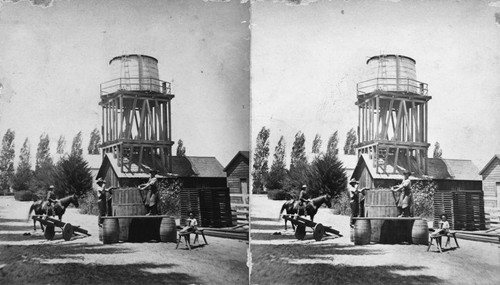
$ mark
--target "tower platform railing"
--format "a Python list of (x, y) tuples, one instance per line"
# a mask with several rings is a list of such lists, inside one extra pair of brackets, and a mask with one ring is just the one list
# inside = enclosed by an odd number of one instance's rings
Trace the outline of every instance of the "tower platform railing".
[(134, 77), (121, 77), (104, 82), (100, 84), (100, 95), (105, 96), (121, 90), (128, 91), (155, 92), (165, 94), (171, 94), (171, 83), (156, 78)]
[(400, 92), (412, 93), (423, 96), (428, 96), (428, 84), (409, 78), (374, 78), (368, 80), (357, 83), (357, 94), (358, 96), (370, 93), (377, 91)]

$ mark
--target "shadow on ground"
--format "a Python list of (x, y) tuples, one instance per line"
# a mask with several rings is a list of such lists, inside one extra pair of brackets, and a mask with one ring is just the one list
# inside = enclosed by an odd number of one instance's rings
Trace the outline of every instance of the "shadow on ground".
[[(36, 234), (32, 232), (32, 225), (23, 220), (0, 218), (0, 231), (10, 232), (15, 231), (20, 233), (0, 233), (0, 241), (5, 243), (0, 245), (0, 284), (131, 284), (200, 284), (200, 280), (190, 274), (171, 272), (178, 265), (161, 261), (153, 260), (149, 263), (134, 263), (124, 259), (122, 264), (100, 264), (86, 261), (85, 256), (92, 255), (107, 256), (111, 258), (125, 258), (119, 254), (129, 254), (135, 251), (115, 246), (105, 246), (101, 244), (63, 243), (46, 242), (41, 231)], [(23, 245), (23, 241), (32, 241), (40, 239), (40, 243)], [(23, 232), (31, 232), (31, 235), (24, 235)], [(9, 242), (17, 242), (10, 245)]]

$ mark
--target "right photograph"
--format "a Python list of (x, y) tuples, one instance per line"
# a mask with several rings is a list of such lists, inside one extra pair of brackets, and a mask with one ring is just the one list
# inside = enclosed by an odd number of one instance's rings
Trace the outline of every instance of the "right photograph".
[(450, 1), (393, 1), (305, 1), (253, 2), (251, 8), (252, 25), (251, 62), (251, 153), (250, 244), (249, 263), (251, 284), (496, 284), (500, 278), (500, 143), (500, 114), (500, 2)]

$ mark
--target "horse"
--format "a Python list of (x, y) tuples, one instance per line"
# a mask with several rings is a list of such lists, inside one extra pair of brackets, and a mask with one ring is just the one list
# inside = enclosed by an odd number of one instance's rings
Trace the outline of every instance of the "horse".
[[(64, 198), (54, 200), (53, 205), (49, 207), (48, 205), (48, 201), (39, 200), (34, 202), (31, 206), (29, 210), (28, 217), (28, 221), (31, 216), (31, 212), (34, 211), (36, 215), (58, 216), (59, 220), (62, 221), (62, 216), (64, 215), (65, 211), (69, 204), (73, 204), (77, 208), (79, 205), (78, 200), (78, 196), (75, 194), (71, 195)], [(36, 222), (37, 221), (33, 220), (34, 227), (34, 231), (36, 231)], [(40, 221), (41, 230), (44, 231), (44, 227)]]
[[(305, 215), (304, 210), (310, 217), (312, 222), (317, 212), (319, 207), (321, 207), (323, 203), (327, 205), (331, 209), (331, 200), (332, 198), (330, 194), (326, 194), (313, 199), (307, 202), (306, 206), (300, 206), (299, 203), (301, 201), (292, 200), (286, 201), (281, 208), (280, 214), (279, 218), (281, 219), (282, 213), (285, 209), (287, 214), (297, 214), (301, 216)], [(285, 231), (287, 228), (287, 220), (285, 220)], [(292, 222), (292, 227), (295, 231), (295, 227)]]

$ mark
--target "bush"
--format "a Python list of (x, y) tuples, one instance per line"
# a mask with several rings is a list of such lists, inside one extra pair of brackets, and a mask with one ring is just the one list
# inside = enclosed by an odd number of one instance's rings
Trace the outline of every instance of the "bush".
[(291, 198), (289, 194), (285, 190), (281, 189), (274, 189), (272, 190), (268, 190), (268, 191), (267, 195), (269, 199), (274, 200), (286, 200)]
[(16, 201), (33, 201), (33, 197), (34, 197), (32, 192), (30, 191), (20, 190), (22, 191), (19, 191), (15, 192), (14, 196)]
[(82, 214), (96, 215), (96, 217), (99, 213), (97, 193), (94, 191), (88, 191), (87, 193), (82, 196), (79, 200), (79, 212)]
[(434, 199), (434, 194), (437, 189), (437, 184), (430, 180), (420, 180), (422, 181), (417, 181), (412, 184), (413, 205), (414, 209), (414, 216), (425, 218), (432, 220), (434, 215), (434, 207), (433, 203)]
[(351, 216), (350, 199), (349, 194), (345, 191), (340, 193), (340, 194), (337, 198), (333, 198), (333, 213), (339, 215), (344, 215)]
[(181, 214), (180, 197), (180, 192), (182, 188), (182, 185), (178, 179), (173, 180), (163, 180), (159, 182), (160, 206), (160, 211), (162, 215), (168, 215), (173, 216), (176, 218), (180, 218)]

